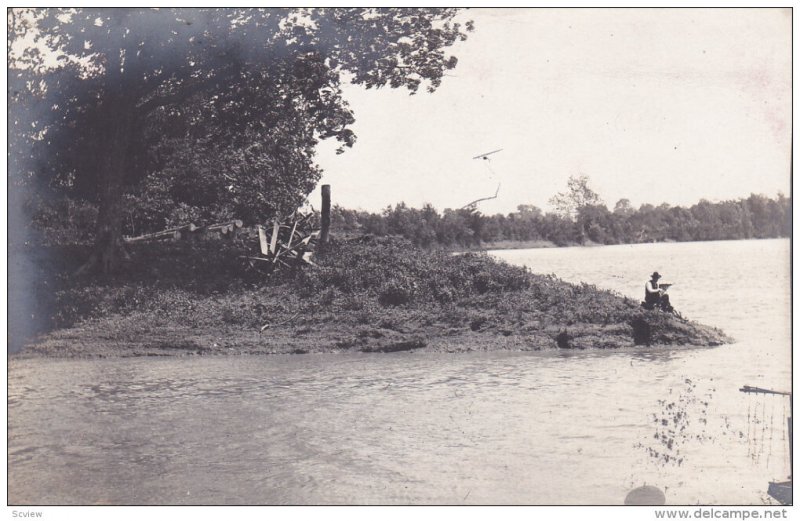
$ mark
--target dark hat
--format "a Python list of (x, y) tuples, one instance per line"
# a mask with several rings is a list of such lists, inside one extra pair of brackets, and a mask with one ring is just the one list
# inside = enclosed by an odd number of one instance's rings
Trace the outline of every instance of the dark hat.
[(654, 273), (650, 276), (653, 278), (661, 278), (661, 275), (657, 272), (652, 272)]

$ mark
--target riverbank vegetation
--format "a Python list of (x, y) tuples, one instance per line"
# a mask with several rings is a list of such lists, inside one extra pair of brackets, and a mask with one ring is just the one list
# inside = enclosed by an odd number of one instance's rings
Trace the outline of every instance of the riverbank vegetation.
[(170, 8), (166, 9), (22, 8), (9, 10), (9, 190), (12, 227), (29, 224), (30, 209), (45, 204), (73, 204), (92, 220), (92, 249), (83, 270), (107, 273), (117, 270), (124, 255), (123, 236), (129, 226), (162, 227), (164, 214), (175, 220), (230, 220), (232, 215), (250, 224), (294, 211), (319, 181), (322, 172), (315, 162), (316, 145), (323, 139), (335, 140), (339, 153), (355, 144), (354, 114), (343, 94), (342, 85), (434, 92), (458, 62), (451, 49), (474, 29), (471, 21), (456, 22), (456, 8), (375, 9), (371, 8)]
[(482, 253), (452, 254), (417, 249), (407, 240), (395, 238), (363, 238), (359, 240), (332, 243), (323, 255), (315, 256), (316, 267), (268, 273), (245, 267), (235, 253), (245, 253), (247, 241), (227, 243), (223, 249), (218, 240), (141, 245), (131, 248), (125, 271), (113, 277), (75, 278), (71, 274), (85, 254), (75, 249), (49, 252), (32, 264), (36, 266), (38, 308), (43, 312), (41, 330), (52, 330), (29, 344), (24, 354), (75, 357), (207, 354), (350, 352), (521, 350), (605, 348), (662, 345), (717, 345), (730, 340), (721, 332), (664, 312), (643, 310), (638, 302), (586, 285), (574, 285), (495, 260)]
[[(788, 203), (783, 197), (774, 203), (754, 195), (745, 205), (717, 207), (700, 202), (697, 209), (641, 208), (634, 213), (622, 203), (610, 213), (581, 178), (571, 179), (566, 193), (554, 196), (555, 214), (544, 214), (532, 207), (520, 207), (518, 215), (485, 217), (473, 207), (439, 213), (430, 206), (416, 211), (401, 204), (378, 215), (336, 209), (332, 228), (341, 238), (315, 256), (316, 266), (295, 270), (260, 272), (242, 258), (260, 253), (255, 227), (284, 219), (302, 204), (322, 176), (314, 157), (320, 140), (335, 139), (341, 152), (355, 144), (354, 115), (344, 96), (343, 84), (434, 92), (458, 62), (451, 52), (473, 29), (472, 21), (457, 22), (458, 9), (221, 9), (26, 9), (9, 10), (9, 252), (10, 349), (30, 344), (27, 352), (61, 356), (124, 356), (185, 353), (519, 349), (606, 347), (659, 344), (710, 345), (727, 341), (723, 334), (668, 314), (643, 311), (637, 303), (588, 286), (574, 286), (475, 254), (455, 256), (430, 246), (471, 247), (498, 240), (602, 243), (774, 236), (783, 232)], [(233, 240), (206, 236), (154, 244), (131, 243), (128, 237), (180, 226), (203, 227), (233, 221), (245, 225)]]
[(418, 210), (401, 203), (377, 213), (334, 207), (331, 220), (337, 230), (374, 234), (378, 236), (399, 235), (422, 247), (471, 248), (498, 248), (538, 246), (548, 244), (558, 246), (593, 244), (625, 244), (649, 242), (677, 242), (789, 237), (791, 232), (791, 199), (780, 194), (773, 198), (752, 193), (748, 198), (714, 203), (703, 200), (689, 207), (644, 204), (635, 210), (626, 199), (619, 200), (611, 211), (602, 202), (580, 205), (572, 214), (557, 212), (546, 213), (534, 206), (520, 205), (516, 211), (508, 214), (485, 215), (473, 208), (438, 211), (429, 204)]
[[(417, 209), (401, 203), (377, 213), (347, 209), (335, 204), (331, 212), (331, 226), (336, 233), (349, 235), (399, 236), (422, 248), (471, 249), (498, 249), (599, 244), (607, 245), (652, 242), (677, 242), (777, 238), (789, 237), (791, 232), (791, 199), (780, 194), (773, 198), (752, 193), (748, 198), (716, 203), (701, 201), (689, 207), (643, 204), (636, 210), (623, 198), (611, 212), (603, 203), (576, 208), (574, 217), (556, 212), (545, 213), (535, 206), (520, 205), (515, 213), (486, 215), (474, 208), (439, 211), (429, 204)], [(29, 242), (48, 245), (91, 244), (95, 239), (95, 223), (98, 213), (97, 205), (67, 197), (48, 200), (31, 198), (27, 200), (26, 213), (31, 215), (33, 225), (28, 238)], [(190, 223), (201, 224), (233, 219), (237, 214), (226, 208), (197, 206), (144, 196), (130, 200), (126, 207), (123, 229), (126, 235), (136, 235)]]

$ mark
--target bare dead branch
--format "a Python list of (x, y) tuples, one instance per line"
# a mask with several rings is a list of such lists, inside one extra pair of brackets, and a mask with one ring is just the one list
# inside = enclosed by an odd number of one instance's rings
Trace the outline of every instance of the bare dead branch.
[(501, 184), (499, 182), (495, 193), (493, 196), (492, 196), (481, 198), (473, 201), (467, 204), (460, 208), (461, 209), (467, 209), (472, 207), (472, 208), (476, 207), (477, 203), (484, 201), (493, 199), (497, 198)]

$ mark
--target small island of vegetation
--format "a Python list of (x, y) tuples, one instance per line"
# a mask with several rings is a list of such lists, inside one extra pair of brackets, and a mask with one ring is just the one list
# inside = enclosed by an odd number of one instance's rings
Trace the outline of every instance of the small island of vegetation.
[(316, 266), (267, 273), (245, 268), (234, 250), (248, 251), (244, 240), (220, 249), (218, 241), (187, 241), (132, 247), (129, 267), (122, 276), (106, 279), (70, 277), (71, 271), (86, 256), (73, 249), (71, 266), (63, 265), (61, 275), (48, 263), (52, 258), (67, 259), (70, 255), (45, 255), (39, 265), (40, 297), (52, 295), (44, 309), (50, 310), (54, 330), (27, 347), (24, 354), (58, 357), (115, 357), (186, 355), (425, 351), (440, 352), (606, 348), (661, 345), (710, 346), (731, 341), (723, 332), (665, 312), (644, 310), (638, 302), (586, 284), (574, 285), (493, 259), (484, 253), (451, 254), (441, 251), (423, 251), (403, 238), (364, 237), (347, 241), (332, 241), (324, 253), (314, 257)]

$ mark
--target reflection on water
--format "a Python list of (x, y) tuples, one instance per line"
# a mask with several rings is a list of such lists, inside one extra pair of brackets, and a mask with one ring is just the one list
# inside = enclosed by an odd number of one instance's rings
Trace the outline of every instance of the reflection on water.
[[(789, 388), (788, 241), (744, 242), (597, 248), (589, 250), (532, 250), (501, 253), (517, 261), (636, 296), (648, 273), (658, 269), (676, 283), (672, 298), (686, 316), (722, 327), (737, 338), (737, 344), (707, 349), (661, 348), (645, 350), (533, 353), (296, 355), (257, 357), (107, 360), (92, 361), (11, 360), (9, 377), (9, 502), (43, 504), (235, 504), (428, 503), (621, 504), (630, 490), (648, 484), (665, 492), (667, 504), (760, 503), (765, 500), (767, 480), (787, 475), (785, 422), (786, 406), (781, 399), (742, 395), (737, 389), (743, 384)], [(743, 278), (740, 263), (760, 266)]]

